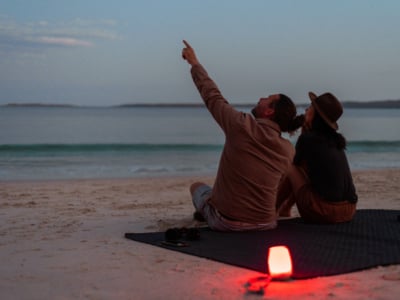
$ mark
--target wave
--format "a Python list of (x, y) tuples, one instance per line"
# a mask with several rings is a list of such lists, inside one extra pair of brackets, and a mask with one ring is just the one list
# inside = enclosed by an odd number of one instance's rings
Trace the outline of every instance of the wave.
[[(77, 153), (81, 154), (114, 152), (121, 153), (137, 153), (160, 152), (218, 152), (222, 150), (223, 145), (217, 144), (150, 144), (143, 143), (133, 144), (121, 144), (115, 143), (117, 144), (8, 144), (0, 145), (0, 155), (22, 155), (30, 153), (31, 154), (54, 154)], [(400, 152), (400, 141), (349, 141), (347, 145), (347, 151), (352, 153), (357, 152)]]
[(347, 150), (350, 152), (400, 152), (400, 141), (349, 141), (347, 145)]

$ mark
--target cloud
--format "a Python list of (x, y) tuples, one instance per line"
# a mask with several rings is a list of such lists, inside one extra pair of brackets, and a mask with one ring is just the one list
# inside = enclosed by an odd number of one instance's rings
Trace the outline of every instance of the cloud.
[(66, 22), (51, 22), (44, 20), (38, 22), (22, 23), (15, 22), (14, 20), (0, 15), (0, 51), (5, 52), (13, 52), (42, 51), (56, 47), (88, 47), (93, 46), (97, 43), (103, 41), (119, 39), (120, 37), (115, 28), (118, 22), (111, 20), (89, 20), (77, 19)]
[(50, 45), (61, 46), (69, 46), (67, 47), (81, 46), (85, 47), (92, 46), (92, 43), (88, 41), (65, 37), (51, 37), (43, 36), (38, 39), (38, 42), (41, 43)]

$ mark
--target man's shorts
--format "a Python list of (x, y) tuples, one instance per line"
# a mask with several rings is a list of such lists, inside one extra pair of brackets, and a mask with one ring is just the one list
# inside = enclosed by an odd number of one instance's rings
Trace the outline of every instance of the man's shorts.
[(237, 221), (229, 220), (223, 217), (210, 203), (212, 191), (211, 187), (207, 185), (201, 185), (194, 191), (192, 199), (196, 211), (202, 214), (211, 229), (219, 231), (237, 231), (260, 230), (267, 230), (275, 228), (277, 225), (277, 221), (273, 222), (264, 224), (253, 224)]

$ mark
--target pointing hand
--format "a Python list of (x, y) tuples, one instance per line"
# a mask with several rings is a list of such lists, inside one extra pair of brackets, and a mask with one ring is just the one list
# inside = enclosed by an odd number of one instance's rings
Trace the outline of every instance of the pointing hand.
[(195, 53), (194, 50), (186, 40), (183, 40), (183, 42), (185, 46), (182, 51), (182, 56), (184, 60), (185, 60), (192, 66), (199, 64)]

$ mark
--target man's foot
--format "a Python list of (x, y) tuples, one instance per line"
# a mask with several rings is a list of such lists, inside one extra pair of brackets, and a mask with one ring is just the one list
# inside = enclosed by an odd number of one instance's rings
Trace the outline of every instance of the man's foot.
[(201, 213), (196, 211), (197, 212), (194, 212), (193, 216), (194, 220), (196, 220), (200, 222), (204, 222), (206, 221), (202, 214)]

